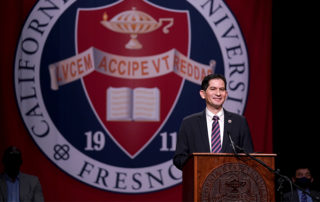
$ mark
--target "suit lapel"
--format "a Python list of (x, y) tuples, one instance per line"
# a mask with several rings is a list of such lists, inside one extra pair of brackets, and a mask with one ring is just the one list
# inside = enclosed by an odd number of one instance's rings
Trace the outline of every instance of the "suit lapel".
[(203, 143), (202, 148), (205, 148), (205, 151), (203, 152), (210, 152), (210, 148), (209, 144), (208, 135), (207, 124), (206, 117), (206, 113), (207, 112), (203, 111), (204, 112), (199, 115), (199, 119), (198, 122), (199, 120), (200, 136), (201, 142)]
[(5, 179), (5, 175), (3, 173), (0, 177), (0, 190), (1, 194), (3, 197), (4, 201), (7, 201), (7, 187)]
[(25, 185), (24, 180), (25, 182), (25, 176), (24, 174), (20, 172), (20, 181), (19, 185), (20, 184), (19, 188), (19, 192), (20, 200), (23, 200), (23, 196), (25, 196), (27, 191), (28, 191), (26, 186)]

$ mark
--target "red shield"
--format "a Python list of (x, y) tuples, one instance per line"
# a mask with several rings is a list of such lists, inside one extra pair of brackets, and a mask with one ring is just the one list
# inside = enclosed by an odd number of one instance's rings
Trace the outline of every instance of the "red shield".
[[(94, 110), (100, 121), (108, 133), (123, 151), (129, 156), (133, 158), (145, 147), (160, 130), (167, 120), (173, 110), (183, 84), (183, 79), (174, 73), (170, 73), (163, 76), (146, 79), (128, 79), (118, 78), (101, 74), (102, 73), (94, 72), (83, 78), (83, 84)], [(120, 3), (106, 7), (88, 10), (81, 10), (78, 12), (77, 33), (77, 52), (80, 53), (88, 48), (93, 47), (112, 54), (134, 57), (140, 57), (156, 55), (170, 50), (174, 48), (188, 56), (190, 35), (189, 30), (189, 22), (187, 12), (176, 11), (176, 12), (155, 6), (141, 0), (132, 0), (130, 1), (124, 1)], [(160, 121), (107, 121), (106, 92), (109, 87), (119, 88), (120, 87), (127, 87), (133, 89), (138, 87), (151, 88), (158, 88), (160, 92)], [(169, 19), (173, 19), (173, 24), (169, 29), (169, 33), (164, 33), (162, 27), (150, 32), (138, 35), (138, 39), (143, 48), (137, 49), (127, 49), (126, 45), (130, 39), (130, 33), (121, 33), (108, 29), (101, 24), (101, 21), (106, 18), (110, 19), (120, 14), (134, 9), (147, 14), (157, 21), (162, 18)], [(167, 26), (165, 22), (160, 26)]]

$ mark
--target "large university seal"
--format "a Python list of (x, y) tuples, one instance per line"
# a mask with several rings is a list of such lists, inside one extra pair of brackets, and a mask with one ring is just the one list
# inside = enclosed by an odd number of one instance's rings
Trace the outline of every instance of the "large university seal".
[(249, 67), (246, 46), (238, 24), (231, 12), (223, 1), (204, 0), (186, 1), (144, 1), (140, 0), (122, 1), (84, 1), (66, 0), (54, 1), (40, 0), (35, 5), (25, 23), (17, 46), (14, 69), (15, 90), (17, 103), (22, 118), (29, 133), (40, 150), (58, 167), (76, 179), (99, 189), (123, 193), (143, 193), (166, 189), (181, 183), (181, 173), (173, 166), (172, 161), (179, 124), (184, 116), (204, 109), (204, 104), (198, 94), (202, 77), (213, 72), (224, 74), (228, 80), (229, 97), (224, 106), (229, 110), (240, 114), (244, 112), (248, 91)]

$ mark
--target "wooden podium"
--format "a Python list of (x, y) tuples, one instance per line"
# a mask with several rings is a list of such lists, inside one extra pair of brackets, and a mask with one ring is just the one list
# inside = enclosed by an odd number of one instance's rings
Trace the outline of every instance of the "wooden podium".
[[(228, 201), (247, 201), (266, 202), (275, 201), (274, 174), (272, 173), (265, 167), (244, 154), (240, 154), (236, 157), (234, 154), (222, 153), (213, 154), (207, 153), (193, 153), (183, 169), (183, 181), (182, 185), (183, 189), (183, 201), (217, 201), (221, 202)], [(262, 161), (271, 168), (274, 169), (275, 165), (274, 161), (276, 154), (251, 154), (256, 158)]]

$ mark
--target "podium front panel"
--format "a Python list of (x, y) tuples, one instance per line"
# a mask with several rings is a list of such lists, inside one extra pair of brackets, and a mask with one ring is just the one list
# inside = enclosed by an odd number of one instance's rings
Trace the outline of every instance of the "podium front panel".
[[(236, 156), (233, 154), (224, 154), (194, 153), (190, 158), (183, 169), (183, 200), (186, 201), (258, 201), (264, 202), (275, 201), (274, 186), (274, 174), (262, 165), (243, 154)], [(274, 169), (274, 160), (275, 154), (253, 154), (254, 157), (262, 161), (271, 168)]]

